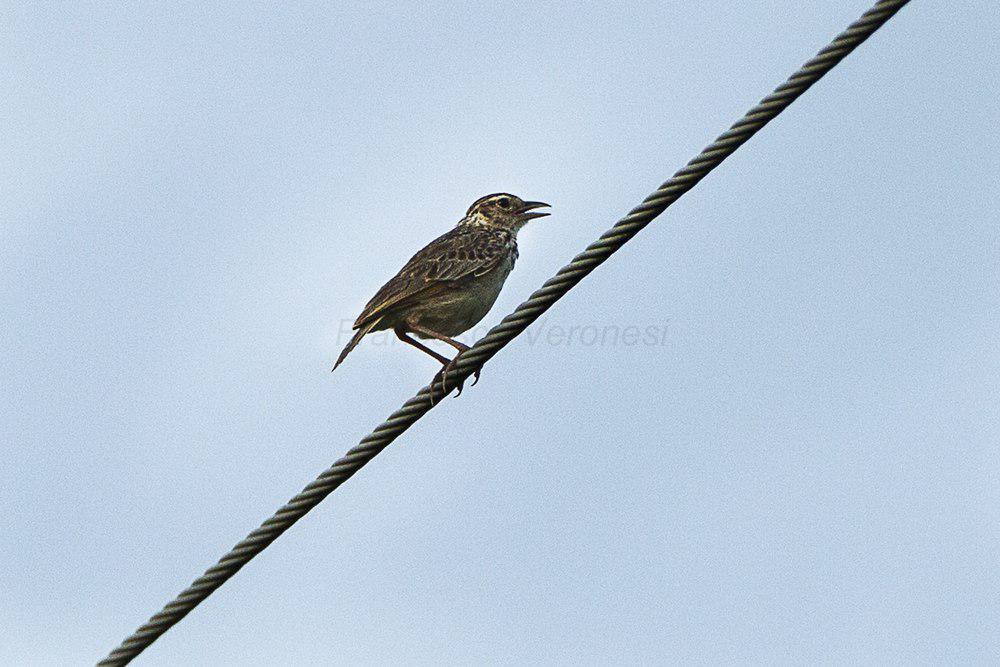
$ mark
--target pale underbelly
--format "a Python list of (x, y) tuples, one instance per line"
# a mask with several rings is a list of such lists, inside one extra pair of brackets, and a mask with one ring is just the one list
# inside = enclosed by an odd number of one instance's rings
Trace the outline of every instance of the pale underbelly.
[(509, 268), (507, 271), (499, 270), (475, 280), (459, 288), (442, 292), (427, 302), (412, 306), (403, 316), (404, 320), (450, 337), (463, 333), (479, 323), (487, 314), (494, 304), (509, 273)]

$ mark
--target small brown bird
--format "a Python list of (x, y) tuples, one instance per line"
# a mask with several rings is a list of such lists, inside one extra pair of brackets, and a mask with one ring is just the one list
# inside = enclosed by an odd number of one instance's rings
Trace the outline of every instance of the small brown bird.
[[(526, 201), (508, 193), (498, 193), (483, 197), (474, 202), (456, 227), (433, 241), (413, 256), (394, 278), (385, 284), (368, 303), (353, 325), (357, 331), (341, 353), (334, 366), (334, 371), (367, 333), (392, 329), (399, 339), (431, 356), (443, 365), (436, 379), (443, 377), (452, 361), (409, 336), (411, 332), (421, 339), (435, 339), (445, 342), (461, 352), (469, 347), (453, 338), (474, 326), (483, 319), (495, 302), (518, 256), (516, 237), (519, 230), (529, 221), (550, 214), (534, 210), (550, 206), (544, 202)], [(479, 370), (474, 375), (478, 382)]]

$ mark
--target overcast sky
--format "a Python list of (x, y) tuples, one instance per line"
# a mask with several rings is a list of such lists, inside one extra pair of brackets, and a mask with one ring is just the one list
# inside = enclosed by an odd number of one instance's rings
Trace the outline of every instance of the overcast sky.
[[(1000, 660), (1000, 304), (998, 11), (991, 0), (915, 2), (487, 366), (480, 384), (437, 408), (145, 653), (142, 665), (758, 662), (995, 662)], [(475, 198), (500, 189), (553, 204), (553, 214), (521, 232), (520, 259), (486, 325), (494, 323), (867, 8), (869, 1), (752, 0), (738, 3), (435, 3), (429, 7), (343, 3), (1, 3), (0, 25), (0, 664), (94, 663), (431, 378), (437, 367), (427, 356), (381, 338), (364, 343), (331, 375), (346, 323), (415, 250), (452, 226)]]

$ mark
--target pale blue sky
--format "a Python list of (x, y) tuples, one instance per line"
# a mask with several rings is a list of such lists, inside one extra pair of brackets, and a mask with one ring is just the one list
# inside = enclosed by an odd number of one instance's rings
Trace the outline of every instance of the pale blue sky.
[[(914, 2), (787, 112), (578, 288), (485, 369), (481, 383), (435, 410), (143, 655), (146, 665), (647, 663), (994, 662), (1000, 661), (1000, 305), (998, 13), (995, 1)], [(0, 3), (0, 502), (0, 664), (92, 664), (426, 382), (434, 362), (400, 345), (364, 344), (332, 375), (340, 327), (415, 250), (451, 226), (475, 197), (500, 189), (553, 203), (553, 214), (522, 232), (520, 260), (487, 323), (494, 323), (852, 20), (870, 3), (754, 0), (738, 3), (437, 3), (421, 7), (359, 3)], [(545, 331), (614, 325), (656, 328), (656, 344), (565, 344)]]

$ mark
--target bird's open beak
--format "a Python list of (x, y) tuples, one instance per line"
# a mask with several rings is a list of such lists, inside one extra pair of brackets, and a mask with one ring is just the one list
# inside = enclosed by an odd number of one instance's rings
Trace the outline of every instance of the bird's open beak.
[(518, 212), (518, 215), (521, 220), (526, 221), (550, 215), (550, 213), (534, 211), (532, 210), (544, 207), (550, 207), (550, 205), (546, 203), (537, 201), (526, 201)]

